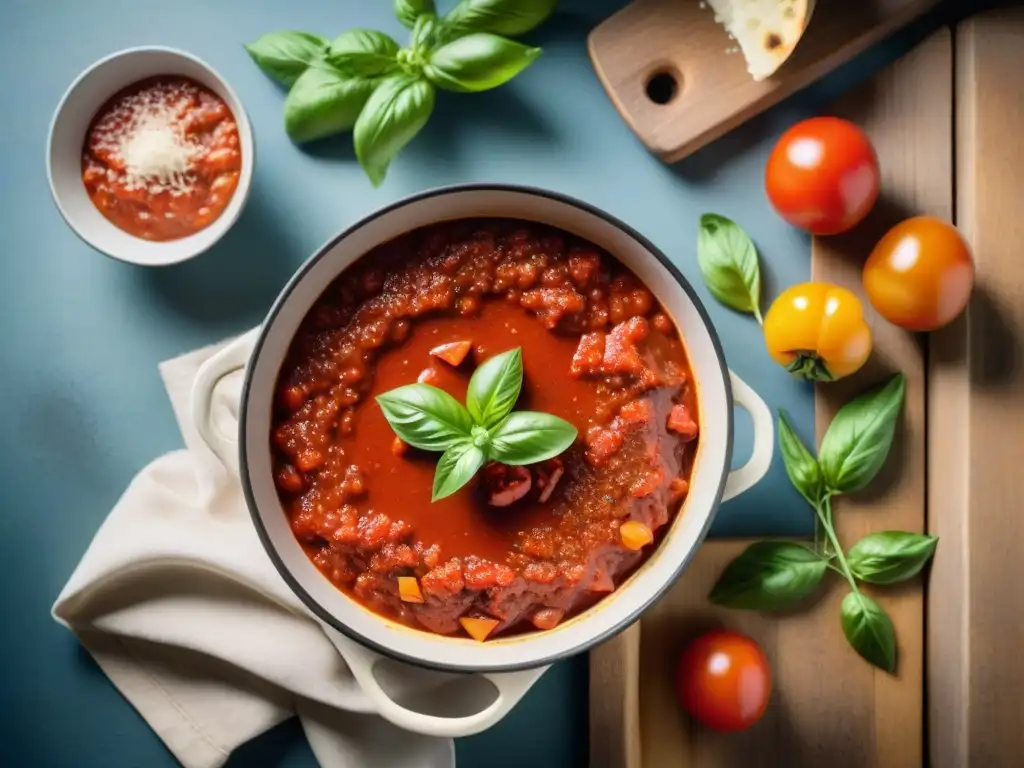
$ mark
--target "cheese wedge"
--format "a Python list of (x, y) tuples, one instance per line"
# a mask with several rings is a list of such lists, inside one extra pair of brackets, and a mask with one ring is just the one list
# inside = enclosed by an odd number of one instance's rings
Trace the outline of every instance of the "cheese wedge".
[(789, 58), (805, 30), (813, 10), (814, 0), (705, 0), (714, 12), (717, 20), (736, 41), (746, 60), (749, 72), (755, 80), (762, 80), (771, 75)]

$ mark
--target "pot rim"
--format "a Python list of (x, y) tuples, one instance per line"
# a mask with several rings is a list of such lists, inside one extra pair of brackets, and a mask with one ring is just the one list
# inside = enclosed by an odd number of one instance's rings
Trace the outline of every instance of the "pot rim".
[[(245, 370), (239, 405), (238, 467), (244, 498), (259, 539), (276, 569), (288, 586), (317, 618), (360, 645), (386, 657), (426, 669), (462, 673), (482, 672), (491, 673), (511, 672), (538, 668), (581, 654), (627, 629), (676, 582), (706, 538), (719, 509), (730, 470), (733, 446), (733, 414), (734, 400), (730, 376), (719, 336), (702, 302), (688, 281), (665, 253), (638, 231), (612, 214), (572, 196), (535, 186), (506, 183), (470, 182), (436, 187), (406, 196), (373, 211), (332, 237), (298, 268), (279, 293), (261, 325)], [(603, 220), (635, 240), (666, 269), (691, 302), (704, 324), (722, 372), (725, 391), (725, 458), (711, 508), (696, 538), (695, 543), (656, 591), (618, 622), (600, 633), (586, 637), (569, 649), (526, 661), (496, 666), (474, 667), (425, 660), (393, 649), (361, 634), (341, 621), (319, 603), (299, 582), (284, 562), (262, 520), (249, 476), (246, 429), (250, 391), (256, 367), (253, 363), (261, 353), (268, 331), (291, 294), (315, 265), (341, 241), (374, 220), (421, 200), (474, 191), (479, 192), (508, 192), (545, 198), (574, 207)], [(656, 558), (660, 553), (655, 549), (650, 558)]]

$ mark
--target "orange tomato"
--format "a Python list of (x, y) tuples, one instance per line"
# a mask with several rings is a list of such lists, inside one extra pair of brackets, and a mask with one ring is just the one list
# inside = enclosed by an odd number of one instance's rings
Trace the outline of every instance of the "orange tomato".
[(857, 296), (845, 288), (827, 283), (808, 282), (794, 286), (786, 290), (774, 301), (764, 319), (764, 332), (767, 348), (774, 360), (791, 372), (812, 381), (830, 381), (848, 376), (860, 368), (870, 355), (872, 344), (871, 330), (864, 319), (862, 305)]
[(765, 654), (755, 641), (744, 635), (733, 631), (720, 630), (710, 632), (696, 639), (682, 653), (677, 672), (677, 696), (684, 709), (695, 719), (714, 730), (726, 732), (746, 729), (758, 721), (767, 707), (771, 692), (771, 671)]
[(862, 130), (848, 121), (833, 117), (817, 117), (800, 122), (784, 133), (771, 152), (766, 168), (766, 190), (773, 207), (789, 223), (814, 234), (827, 235), (839, 233), (850, 229), (864, 218), (876, 202), (879, 191), (879, 168), (875, 150)]
[(919, 216), (902, 222), (894, 227), (878, 242), (864, 266), (863, 282), (868, 298), (875, 309), (890, 322), (911, 331), (931, 331), (945, 326), (958, 316), (966, 307), (973, 289), (975, 269), (970, 250), (956, 228), (938, 218)]

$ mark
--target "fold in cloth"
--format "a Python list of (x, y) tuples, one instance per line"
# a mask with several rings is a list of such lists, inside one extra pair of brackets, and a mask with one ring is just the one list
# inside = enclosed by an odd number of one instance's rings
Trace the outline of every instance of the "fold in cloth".
[[(221, 345), (200, 349), (159, 366), (187, 448), (158, 458), (137, 475), (103, 524), (53, 607), (53, 618), (71, 629), (115, 685), (187, 768), (212, 768), (223, 764), (237, 746), (296, 713), (320, 764), (324, 768), (448, 768), (454, 765), (453, 742), (404, 732), (376, 716), (345, 663), (313, 617), (278, 575), (257, 537), (238, 483), (200, 440), (188, 418), (190, 389), (199, 368)], [(242, 373), (238, 372), (221, 380), (214, 397), (214, 422), (227, 433), (235, 432)]]

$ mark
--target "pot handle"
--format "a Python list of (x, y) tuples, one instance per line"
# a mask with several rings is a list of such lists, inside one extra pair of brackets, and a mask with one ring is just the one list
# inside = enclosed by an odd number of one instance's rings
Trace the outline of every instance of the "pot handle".
[(227, 375), (245, 367), (259, 332), (257, 327), (237, 338), (207, 360), (199, 369), (194, 380), (190, 397), (190, 418), (201, 440), (228, 469), (235, 474), (239, 474), (237, 434), (227, 435), (218, 429), (212, 421), (213, 399), (216, 386)]
[(743, 408), (750, 414), (753, 424), (753, 450), (750, 458), (744, 466), (730, 472), (727, 479), (722, 500), (726, 501), (748, 490), (762, 479), (769, 469), (774, 454), (774, 420), (770, 410), (762, 398), (736, 374), (729, 371), (735, 404)]
[(497, 697), (479, 712), (463, 717), (448, 717), (425, 714), (399, 705), (382, 687), (374, 672), (375, 666), (385, 658), (343, 635), (332, 627), (322, 624), (323, 629), (345, 660), (357, 681), (378, 713), (386, 720), (405, 730), (431, 736), (457, 738), (477, 734), (493, 726), (508, 714), (549, 667), (545, 666), (521, 671), (500, 673), (475, 673), (487, 679), (496, 689)]

